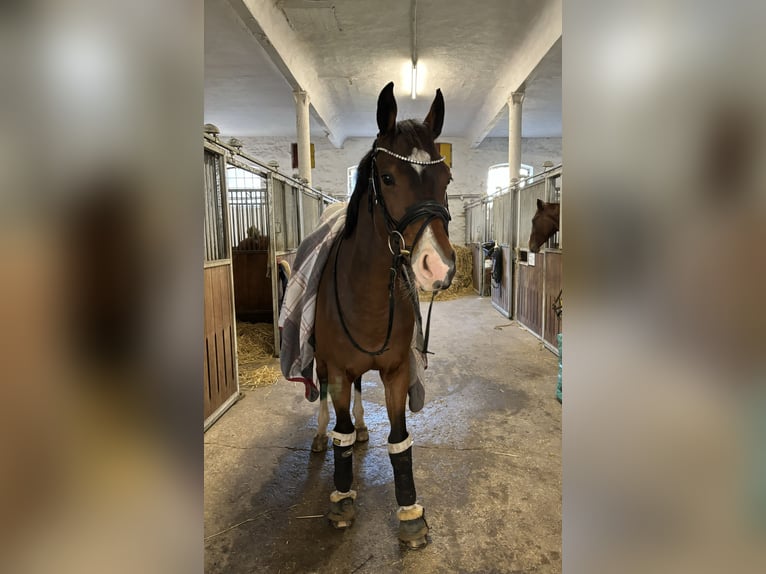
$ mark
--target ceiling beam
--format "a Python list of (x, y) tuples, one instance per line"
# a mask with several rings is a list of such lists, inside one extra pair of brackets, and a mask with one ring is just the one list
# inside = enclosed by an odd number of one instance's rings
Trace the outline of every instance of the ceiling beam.
[(490, 132), (501, 115), (512, 93), (522, 89), (527, 79), (550, 49), (562, 35), (562, 0), (548, 0), (541, 4), (540, 10), (530, 27), (519, 50), (509, 59), (507, 64), (498, 74), (498, 80), (490, 91), (471, 123), (472, 127), (467, 134), (473, 148), (478, 147)]
[(331, 143), (337, 148), (341, 148), (347, 136), (341, 128), (341, 111), (333, 101), (317, 75), (310, 52), (289, 24), (283, 12), (270, 0), (229, 0), (231, 5), (248, 29), (264, 49), (292, 89), (307, 92), (310, 98), (312, 115), (324, 128)]

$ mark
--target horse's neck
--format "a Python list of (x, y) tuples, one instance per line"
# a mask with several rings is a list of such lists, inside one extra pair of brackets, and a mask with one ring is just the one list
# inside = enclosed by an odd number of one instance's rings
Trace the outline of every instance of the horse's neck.
[(392, 256), (387, 245), (387, 237), (385, 233), (385, 223), (377, 205), (374, 209), (374, 220), (366, 209), (362, 209), (354, 231), (350, 238), (345, 241), (349, 244), (343, 248), (350, 252), (351, 268), (354, 276), (369, 279), (374, 279), (382, 275), (387, 276), (391, 263)]
[[(365, 207), (362, 207), (355, 229), (350, 238), (344, 240), (341, 257), (345, 263), (346, 277), (339, 276), (339, 284), (344, 290), (354, 294), (354, 300), (368, 307), (379, 307), (387, 310), (390, 281), (390, 270), (392, 262), (392, 255), (388, 247), (386, 236), (384, 234), (385, 224), (378, 206), (374, 210), (375, 220), (370, 216)], [(362, 203), (366, 207), (366, 199)]]

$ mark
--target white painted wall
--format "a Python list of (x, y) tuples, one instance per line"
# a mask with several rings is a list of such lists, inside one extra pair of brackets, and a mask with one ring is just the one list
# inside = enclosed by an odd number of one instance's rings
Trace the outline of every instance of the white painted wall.
[[(506, 138), (486, 138), (478, 148), (471, 149), (468, 139), (443, 137), (439, 141), (452, 143), (453, 165), (452, 169), (453, 181), (448, 188), (449, 204), (453, 219), (450, 225), (450, 235), (454, 243), (463, 245), (465, 236), (465, 224), (463, 202), (468, 199), (477, 197), (485, 193), (488, 167), (508, 161), (508, 143)], [(345, 141), (343, 148), (337, 150), (327, 139), (314, 139), (316, 166), (312, 174), (314, 186), (331, 195), (344, 196), (346, 192), (347, 168), (358, 163), (373, 143), (370, 138), (350, 138)], [(291, 168), (290, 145), (296, 139), (291, 137), (279, 137), (257, 138), (239, 137), (246, 152), (265, 162), (274, 160), (279, 163), (281, 171), (290, 175), (298, 171)], [(522, 163), (534, 166), (535, 174), (543, 170), (543, 163), (548, 160), (556, 164), (561, 163), (561, 138), (523, 138), (522, 143)], [(227, 141), (228, 135), (221, 139)]]

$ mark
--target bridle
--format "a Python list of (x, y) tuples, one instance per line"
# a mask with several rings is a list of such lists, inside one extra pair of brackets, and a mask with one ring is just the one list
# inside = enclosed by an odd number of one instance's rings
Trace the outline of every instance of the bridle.
[[(406, 157), (376, 145), (376, 140), (371, 153), (371, 168), (368, 189), (368, 210), (374, 219), (374, 205), (380, 205), (388, 233), (388, 246), (392, 256), (389, 285), (389, 315), (385, 341), (378, 350), (373, 351), (363, 348), (352, 336), (345, 321), (341, 307), (338, 291), (337, 270), (338, 257), (343, 239), (342, 234), (336, 249), (334, 263), (334, 286), (335, 298), (341, 324), (346, 335), (354, 347), (359, 351), (372, 356), (380, 355), (387, 351), (392, 330), (395, 306), (395, 288), (396, 280), (400, 268), (409, 293), (410, 293), (418, 327), (418, 343), (422, 346), (420, 350), (424, 355), (428, 353), (427, 349), (430, 330), (431, 309), (436, 292), (432, 295), (427, 318), (425, 337), (422, 331), (422, 320), (414, 277), (411, 265), (410, 256), (425, 229), (431, 221), (437, 218), (442, 219), (446, 231), (451, 217), (448, 207), (433, 200), (417, 202), (409, 206), (400, 220), (394, 219), (390, 213), (377, 183), (378, 175), (376, 156), (378, 152), (383, 152), (395, 158), (408, 163), (424, 166), (433, 165), (444, 162), (444, 157), (434, 160), (424, 161)], [(423, 222), (417, 232), (409, 250), (405, 247), (404, 232), (409, 225), (422, 218)]]

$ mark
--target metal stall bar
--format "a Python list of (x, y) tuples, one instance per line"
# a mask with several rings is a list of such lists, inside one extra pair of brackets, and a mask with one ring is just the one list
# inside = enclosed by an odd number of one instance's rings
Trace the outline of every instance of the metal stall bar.
[(276, 194), (275, 189), (275, 178), (273, 173), (269, 173), (267, 177), (267, 195), (269, 227), (273, 231), (269, 241), (268, 258), (271, 271), (272, 306), (273, 316), (273, 330), (275, 355), (279, 357), (279, 348), (280, 336), (278, 322), (278, 275), (276, 255), (277, 248), (276, 241), (276, 226), (275, 203), (274, 199)]

